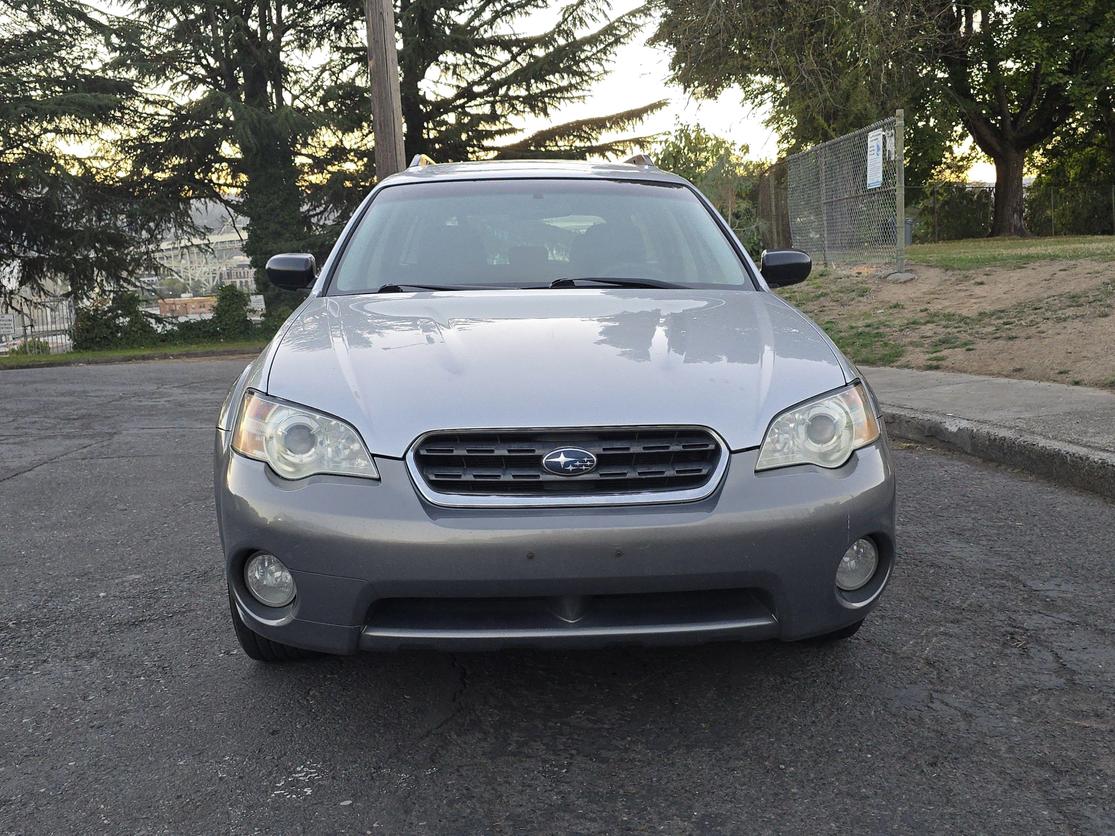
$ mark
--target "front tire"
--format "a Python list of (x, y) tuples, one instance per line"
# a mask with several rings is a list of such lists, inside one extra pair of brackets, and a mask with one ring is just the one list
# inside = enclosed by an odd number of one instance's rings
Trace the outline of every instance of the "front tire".
[(280, 663), (303, 659), (316, 655), (310, 651), (276, 642), (259, 635), (244, 624), (239, 614), (230, 588), (228, 592), (231, 619), (234, 631), (241, 647), (246, 655), (253, 660), (266, 663)]

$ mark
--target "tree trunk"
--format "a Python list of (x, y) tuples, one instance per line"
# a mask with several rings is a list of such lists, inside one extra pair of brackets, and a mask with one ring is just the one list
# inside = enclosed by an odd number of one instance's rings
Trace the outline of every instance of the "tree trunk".
[(1007, 236), (1025, 236), (1027, 232), (1025, 227), (1023, 213), (1023, 170), (1026, 152), (1013, 149), (1008, 149), (995, 158), (996, 178), (994, 197), (994, 213), (990, 233), (990, 237)]

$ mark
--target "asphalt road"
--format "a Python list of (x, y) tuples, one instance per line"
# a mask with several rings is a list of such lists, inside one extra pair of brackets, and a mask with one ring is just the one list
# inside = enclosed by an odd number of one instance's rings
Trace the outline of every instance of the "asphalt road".
[(322, 659), (275, 669), (256, 665), (239, 653), (228, 620), (210, 492), (211, 423), (225, 388), (243, 365), (232, 360), (0, 371), (0, 832), (674, 832), (1111, 832), (1115, 827), (1115, 504), (934, 450), (899, 449), (901, 560), (882, 604), (858, 636), (840, 646), (722, 644), (695, 648), (455, 655), (424, 653)]

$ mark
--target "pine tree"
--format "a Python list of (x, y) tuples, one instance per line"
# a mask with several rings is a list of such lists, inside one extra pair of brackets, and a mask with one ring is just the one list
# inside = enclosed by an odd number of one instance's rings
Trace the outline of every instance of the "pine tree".
[[(372, 184), (374, 138), (371, 125), (364, 32), (364, 4), (358, 0), (190, 0), (133, 0), (129, 47), (119, 61), (150, 89), (148, 126), (126, 142), (138, 169), (162, 175), (182, 193), (225, 201), (248, 219), (247, 250), (271, 305), (279, 292), (266, 284), (261, 268), (272, 253), (289, 250), (324, 251), (334, 231), (328, 222), (344, 217)], [(446, 161), (501, 155), (542, 156), (614, 153), (638, 140), (600, 140), (601, 133), (625, 130), (662, 103), (652, 103), (620, 113), (559, 125), (512, 144), (518, 119), (549, 115), (564, 104), (577, 101), (604, 72), (615, 49), (634, 34), (645, 19), (645, 8), (607, 21), (607, 4), (601, 0), (572, 0), (544, 32), (518, 35), (513, 28), (550, 7), (544, 0), (403, 0), (397, 11), (402, 102), (407, 154), (426, 153)]]
[[(554, 8), (549, 0), (401, 0), (398, 19), (402, 99), (407, 154), (427, 153), (437, 159), (462, 160), (497, 152), (517, 130), (513, 121), (529, 116), (549, 116), (559, 107), (582, 99), (587, 88), (606, 73), (615, 49), (633, 37), (646, 20), (647, 6), (608, 20), (609, 3), (602, 0), (573, 0), (558, 8), (553, 26), (536, 33), (523, 35), (518, 29)], [(627, 129), (663, 103), (635, 95), (641, 106), (628, 111), (554, 126), (521, 140), (502, 153), (580, 156), (615, 149), (598, 143), (601, 132)]]
[(317, 169), (313, 162), (301, 159), (312, 137), (328, 126), (319, 90), (341, 69), (329, 57), (312, 65), (308, 55), (331, 33), (343, 38), (338, 6), (325, 2), (209, 0), (181, 3), (170, 0), (136, 0), (129, 8), (129, 24), (120, 30), (122, 45), (114, 65), (144, 88), (146, 96), (144, 129), (122, 138), (120, 145), (137, 170), (162, 178), (165, 185), (192, 200), (215, 200), (248, 219), (245, 250), (257, 272), (257, 282), (266, 295), (268, 307), (297, 300), (265, 282), (262, 269), (268, 257), (277, 252), (313, 248), (312, 219), (305, 210), (300, 180)]
[(22, 288), (33, 294), (63, 290), (80, 299), (96, 291), (128, 286), (153, 267), (153, 248), (167, 226), (185, 222), (184, 206), (149, 180), (134, 175), (105, 141), (107, 131), (124, 129), (134, 117), (135, 90), (127, 80), (104, 72), (103, 58), (112, 45), (112, 20), (96, 10), (74, 0), (0, 0), (0, 298), (11, 302)]

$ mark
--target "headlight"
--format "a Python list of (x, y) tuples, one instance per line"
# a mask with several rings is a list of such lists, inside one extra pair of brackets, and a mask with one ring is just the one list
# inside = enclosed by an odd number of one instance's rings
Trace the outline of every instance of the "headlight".
[(232, 442), (233, 449), (244, 456), (267, 462), (277, 474), (288, 479), (299, 479), (315, 474), (335, 474), (378, 479), (379, 474), (358, 433), (344, 422), (303, 407), (269, 398), (248, 389), (241, 405)]
[(797, 406), (775, 417), (764, 439), (756, 465), (756, 471), (809, 463), (833, 469), (844, 464), (855, 450), (873, 442), (879, 437), (880, 428), (862, 384), (858, 383), (836, 393), (824, 396)]

